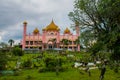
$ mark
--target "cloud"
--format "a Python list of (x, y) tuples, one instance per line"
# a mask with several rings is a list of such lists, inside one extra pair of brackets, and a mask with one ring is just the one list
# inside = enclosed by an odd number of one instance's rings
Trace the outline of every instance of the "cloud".
[(68, 13), (73, 10), (73, 1), (75, 0), (1, 0), (0, 3), (0, 41), (6, 41), (6, 43), (9, 39), (13, 39), (17, 41), (17, 42), (21, 40), (22, 38), (23, 26), (22, 22), (25, 20), (27, 20), (28, 24), (28, 33), (31, 33), (37, 26), (41, 31), (42, 29), (42, 28), (48, 25), (51, 21), (53, 19), (57, 25), (61, 28), (61, 30), (65, 29), (65, 27), (70, 27), (71, 22), (68, 17)]

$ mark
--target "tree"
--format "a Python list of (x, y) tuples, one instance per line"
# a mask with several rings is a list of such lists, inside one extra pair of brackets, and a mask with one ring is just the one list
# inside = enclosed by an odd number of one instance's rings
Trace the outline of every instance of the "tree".
[[(102, 48), (106, 46), (106, 50), (111, 51), (112, 51), (112, 58), (115, 60), (120, 60), (120, 50), (119, 52), (120, 46), (120, 9), (119, 11), (120, 7), (120, 0), (75, 0), (74, 11), (69, 13), (69, 15), (70, 19), (74, 22), (78, 21), (81, 26), (82, 24), (81, 28), (84, 31), (88, 30), (92, 32), (89, 34), (94, 34), (93, 37), (94, 39), (95, 37), (96, 43), (95, 45), (99, 45), (97, 51), (94, 50), (97, 49), (92, 47), (92, 50), (96, 52), (100, 51)], [(113, 56), (117, 56), (118, 57), (113, 57)]]
[(15, 41), (11, 39), (7, 42), (10, 43), (10, 47), (12, 47), (12, 46), (14, 42)]
[(96, 40), (93, 33), (89, 30), (87, 30), (82, 32), (81, 31), (80, 40), (81, 46), (85, 46), (84, 47), (87, 52), (96, 42)]

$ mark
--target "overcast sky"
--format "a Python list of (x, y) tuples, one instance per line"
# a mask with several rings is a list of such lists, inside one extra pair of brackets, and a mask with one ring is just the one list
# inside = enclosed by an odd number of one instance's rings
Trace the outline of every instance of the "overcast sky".
[(60, 27), (61, 31), (62, 32), (65, 27), (70, 27), (72, 23), (73, 22), (69, 20), (68, 13), (72, 11), (73, 9), (73, 4), (74, 0), (0, 0), (0, 42), (6, 42), (10, 39), (12, 39), (16, 41), (16, 42), (20, 42), (20, 41), (22, 38), (23, 29), (23, 25), (22, 23), (26, 20), (28, 22), (27, 33), (31, 33), (37, 26), (40, 31), (40, 33), (42, 33), (41, 31), (43, 27), (47, 26), (51, 21), (53, 19), (56, 24)]

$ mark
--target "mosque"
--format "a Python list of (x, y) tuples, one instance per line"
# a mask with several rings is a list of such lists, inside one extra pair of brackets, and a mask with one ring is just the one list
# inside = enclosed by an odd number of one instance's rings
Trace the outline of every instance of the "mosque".
[(77, 43), (78, 38), (80, 34), (79, 25), (76, 24), (75, 26), (76, 34), (73, 34), (67, 27), (61, 35), (60, 32), (60, 27), (55, 24), (53, 20), (52, 20), (50, 24), (42, 29), (42, 33), (39, 33), (41, 32), (37, 29), (39, 28), (35, 28), (31, 34), (27, 34), (27, 24), (28, 24), (25, 20), (23, 23), (23, 36), (21, 44), (22, 44), (22, 48), (23, 50), (28, 49), (35, 49), (44, 50), (56, 48), (67, 49), (74, 51), (80, 51), (80, 44)]

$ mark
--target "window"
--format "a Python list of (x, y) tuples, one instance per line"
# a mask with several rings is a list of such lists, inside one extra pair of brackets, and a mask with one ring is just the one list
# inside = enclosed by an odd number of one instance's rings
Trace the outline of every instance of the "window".
[(31, 50), (33, 47), (30, 47)]
[(24, 47), (27, 49), (28, 49), (28, 47)]
[(52, 49), (52, 45), (49, 45), (49, 49)]
[(26, 41), (26, 45), (29, 45), (29, 41)]
[(76, 41), (72, 42), (75, 44), (76, 44)]
[(38, 43), (38, 41), (33, 42), (35, 43), (36, 46)]
[(33, 41), (30, 41), (30, 45), (33, 45)]
[(72, 47), (68, 47), (71, 49), (72, 49)]
[(72, 44), (72, 41), (69, 41), (69, 44)]

